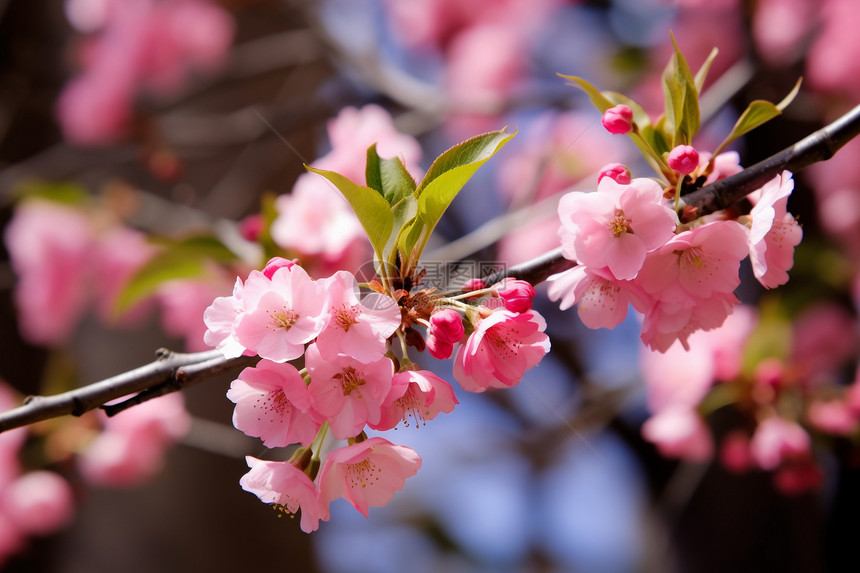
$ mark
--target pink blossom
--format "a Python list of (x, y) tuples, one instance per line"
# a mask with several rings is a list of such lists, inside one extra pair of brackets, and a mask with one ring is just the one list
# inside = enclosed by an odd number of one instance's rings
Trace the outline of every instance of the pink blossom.
[(860, 75), (860, 60), (854, 56), (860, 49), (860, 39), (853, 24), (860, 15), (860, 7), (854, 0), (828, 0), (815, 12), (821, 18), (821, 26), (815, 39), (808, 51), (805, 76), (812, 87), (819, 90), (841, 92), (849, 95), (852, 100), (860, 96), (860, 85), (857, 80)]
[(679, 145), (672, 149), (669, 154), (667, 160), (668, 166), (675, 171), (684, 175), (689, 174), (696, 170), (699, 164), (699, 154), (692, 146), (686, 145)]
[(31, 343), (54, 345), (65, 341), (83, 313), (87, 299), (89, 259), (96, 240), (91, 223), (82, 210), (39, 200), (33, 200), (20, 204), (5, 231), (5, 240), (13, 268), (19, 278), (15, 291), (15, 300), (18, 306), (22, 335)]
[(645, 259), (646, 254), (663, 246), (673, 235), (677, 221), (675, 213), (663, 203), (663, 191), (657, 183), (650, 179), (635, 179), (628, 185), (622, 185), (609, 178), (603, 178), (598, 185), (598, 191), (590, 193), (575, 192), (565, 195), (560, 201), (558, 210), (561, 221), (560, 235), (564, 257), (593, 268), (607, 267), (615, 278), (625, 280), (636, 277)]
[(598, 176), (598, 184), (604, 177), (608, 177), (622, 185), (630, 184), (631, 180), (631, 172), (627, 167), (620, 163), (609, 163), (600, 169)]
[(632, 111), (628, 106), (621, 104), (608, 109), (604, 112), (601, 120), (603, 127), (612, 134), (626, 134), (632, 129), (633, 115)]
[(802, 229), (793, 216), (786, 212), (787, 199), (794, 187), (794, 183), (789, 172), (785, 171), (779, 176), (767, 183), (758, 191), (751, 194), (750, 198), (755, 204), (750, 214), (751, 223), (750, 236), (750, 258), (752, 263), (754, 274), (761, 284), (769, 289), (784, 284), (788, 281), (787, 271), (793, 266), (794, 247), (800, 243), (802, 236)]
[(482, 279), (478, 278), (470, 278), (461, 288), (462, 292), (472, 292), (478, 290), (482, 290), (488, 287)]
[(513, 312), (526, 312), (532, 309), (532, 301), (536, 294), (534, 287), (526, 281), (508, 278), (495, 287), (496, 292), (503, 301), (506, 309)]
[(804, 55), (803, 47), (815, 20), (815, 3), (811, 0), (762, 0), (756, 4), (753, 21), (752, 32), (758, 51), (765, 60), (771, 64), (783, 66), (790, 64)]
[(263, 360), (254, 367), (245, 368), (231, 384), (226, 397), (236, 404), (233, 415), (233, 426), (250, 436), (260, 437), (267, 448), (282, 447), (298, 442), (309, 447), (321, 425), (310, 412), (311, 395), (302, 377), (292, 364)]
[(49, 471), (39, 470), (24, 474), (3, 490), (0, 502), (3, 512), (7, 515), (18, 530), (30, 535), (45, 535), (53, 533), (67, 524), (73, 516), (74, 504), (72, 489), (69, 483), (59, 475)]
[(312, 408), (328, 420), (333, 434), (341, 440), (356, 436), (367, 423), (375, 424), (379, 422), (381, 415), (381, 406), (391, 387), (393, 373), (393, 364), (389, 358), (383, 357), (371, 362), (363, 363), (347, 355), (342, 354), (324, 359), (316, 345), (311, 344), (305, 354), (305, 363), (311, 378), (309, 389), (312, 399)]
[(265, 461), (246, 455), (246, 461), (251, 470), (240, 478), (240, 485), (244, 490), (257, 496), (262, 502), (275, 505), (279, 510), (294, 515), (301, 510), (301, 518), (300, 525), (303, 532), (308, 533), (318, 530), (320, 519), (328, 520), (328, 510), (322, 518), (323, 510), (319, 501), (319, 493), (311, 479), (300, 469), (289, 462)]
[(460, 342), (465, 332), (462, 315), (455, 310), (449, 308), (439, 310), (433, 313), (430, 318), (430, 336), (441, 342), (452, 344)]
[(810, 448), (810, 435), (800, 426), (794, 422), (778, 416), (772, 416), (759, 423), (750, 443), (751, 455), (759, 467), (765, 470), (772, 470), (777, 468), (783, 460), (789, 457), (808, 455)]
[(548, 286), (548, 295), (551, 300), (560, 300), (560, 309), (564, 310), (576, 304), (579, 318), (587, 328), (613, 328), (622, 322), (627, 315), (628, 305), (632, 303), (639, 312), (647, 313), (654, 304), (651, 298), (635, 282), (618, 280), (606, 269), (594, 269), (580, 265), (566, 271), (550, 276), (547, 280)]
[(458, 403), (451, 385), (431, 372), (408, 370), (394, 375), (391, 388), (382, 407), (382, 414), (378, 424), (369, 424), (372, 429), (383, 431), (395, 428), (401, 421), (408, 427), (410, 416), (417, 427), (436, 417), (439, 412), (450, 413)]
[(710, 330), (721, 326), (732, 312), (738, 300), (734, 293), (714, 292), (708, 298), (702, 299), (690, 298), (682, 301), (658, 300), (645, 315), (642, 326), (641, 339), (652, 349), (665, 353), (677, 339), (685, 349), (690, 349), (689, 338), (693, 333), (702, 330)]
[(550, 348), (549, 338), (544, 332), (546, 324), (542, 316), (534, 311), (516, 313), (506, 310), (499, 310), (478, 322), (474, 331), (460, 348), (454, 362), (454, 376), (465, 391), (480, 392), (490, 387), (501, 388), (517, 385), (525, 371), (537, 365)]
[(713, 454), (713, 441), (709, 430), (700, 416), (694, 409), (683, 406), (677, 406), (661, 411), (644, 422), (642, 429), (642, 434), (645, 439), (655, 444), (663, 456), (686, 459), (691, 461), (700, 462), (709, 460)]
[(852, 360), (857, 354), (860, 343), (855, 318), (849, 310), (834, 302), (823, 302), (812, 305), (797, 316), (792, 325), (792, 334), (791, 355), (796, 375), (812, 383), (829, 380), (838, 375), (846, 360)]
[(320, 505), (322, 519), (328, 520), (329, 514), (329, 504), (335, 499), (342, 497), (351, 503), (359, 512), (368, 517), (369, 506), (383, 506), (391, 500), (395, 492), (403, 488), (406, 479), (416, 474), (421, 465), (421, 458), (410, 448), (394, 444), (380, 437), (373, 437), (353, 445), (340, 448), (328, 454), (319, 475)]
[(0, 512), (0, 567), (6, 562), (7, 558), (22, 550), (26, 547), (26, 536), (19, 530), (8, 516), (4, 512)]
[[(115, 306), (117, 297), (131, 278), (156, 252), (155, 246), (149, 243), (145, 234), (136, 230), (118, 225), (105, 231), (98, 237), (90, 256), (94, 278), (98, 292), (95, 298), (100, 315), (108, 320), (116, 319)], [(125, 320), (133, 320), (139, 318), (147, 308), (141, 303), (126, 311)]]
[[(707, 185), (740, 172), (744, 169), (740, 164), (740, 157), (737, 151), (722, 152), (713, 159), (713, 167), (710, 173), (706, 178), (705, 185)], [(704, 152), (700, 154), (700, 170), (704, 169), (711, 159), (711, 153)]]
[(304, 269), (299, 266), (277, 270), (269, 281), (262, 273), (251, 273), (243, 287), (242, 300), (246, 309), (239, 315), (235, 328), (235, 338), (240, 345), (264, 358), (277, 362), (283, 362), (297, 358), (304, 352), (304, 344), (314, 339), (321, 331), (325, 323), (325, 313), (327, 305), (327, 295), (323, 285), (312, 280)]
[(378, 360), (386, 352), (386, 341), (400, 325), (402, 319), (399, 307), (392, 297), (378, 293), (372, 293), (359, 300), (359, 290), (356, 278), (349, 271), (339, 271), (332, 276), (319, 282), (325, 287), (328, 298), (328, 315), (326, 325), (317, 337), (316, 345), (321, 354), (326, 358), (332, 358), (339, 354), (346, 354), (362, 362), (370, 362)]
[[(244, 284), (238, 276), (233, 288), (233, 295), (222, 297), (216, 297), (210, 306), (206, 308), (203, 314), (203, 319), (207, 329), (204, 335), (204, 342), (222, 352), (226, 358), (234, 358), (248, 352), (246, 348), (236, 339), (235, 328), (239, 318), (244, 313), (245, 307), (243, 300), (243, 294)], [(252, 275), (260, 271), (252, 271)]]

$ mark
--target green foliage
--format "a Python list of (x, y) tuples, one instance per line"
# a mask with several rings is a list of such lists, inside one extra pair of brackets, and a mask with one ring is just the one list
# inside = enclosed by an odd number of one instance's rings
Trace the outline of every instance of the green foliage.
[(306, 166), (308, 170), (324, 176), (338, 188), (352, 207), (367, 234), (381, 268), (390, 269), (399, 263), (399, 273), (402, 278), (411, 276), (429, 238), (446, 209), (475, 172), (514, 136), (503, 129), (477, 136), (456, 145), (441, 154), (433, 163), (421, 183), (417, 185), (398, 158), (388, 159), (379, 158), (375, 145), (368, 148), (366, 174), (367, 187), (359, 185), (339, 174)]
[(214, 236), (200, 235), (178, 240), (156, 238), (151, 241), (163, 248), (131, 277), (118, 296), (112, 309), (114, 316), (120, 316), (135, 304), (155, 293), (162, 283), (169, 280), (194, 278), (204, 275), (208, 266), (213, 263), (222, 263), (236, 260), (236, 255)]
[(700, 117), (697, 84), (684, 57), (672, 36), (672, 42), (674, 50), (673, 55), (662, 76), (665, 102), (665, 130), (667, 135), (671, 135), (672, 148), (681, 145), (690, 145), (693, 137), (698, 131), (700, 127)]
[(77, 183), (71, 182), (30, 182), (22, 185), (16, 189), (16, 199), (20, 200), (37, 199), (42, 199), (68, 205), (83, 205), (91, 198), (87, 190)]

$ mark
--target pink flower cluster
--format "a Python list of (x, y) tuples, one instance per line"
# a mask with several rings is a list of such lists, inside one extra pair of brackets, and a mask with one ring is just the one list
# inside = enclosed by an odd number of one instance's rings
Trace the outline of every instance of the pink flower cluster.
[(786, 283), (793, 260), (793, 252), (802, 235), (799, 224), (786, 210), (787, 199), (793, 187), (791, 175), (785, 171), (750, 197), (756, 203), (750, 214), (738, 220), (714, 217), (702, 218), (683, 227), (664, 197), (664, 190), (652, 179), (635, 179), (626, 185), (608, 177), (601, 178), (596, 193), (573, 192), (563, 197), (559, 205), (561, 224), (559, 232), (564, 256), (579, 263), (577, 267), (548, 278), (550, 298), (561, 301), (562, 310), (577, 304), (580, 318), (590, 328), (614, 328), (626, 317), (629, 303), (644, 316), (641, 337), (649, 347), (665, 353), (676, 339), (687, 349), (690, 334), (699, 330), (711, 330), (721, 325), (738, 302), (733, 292), (740, 282), (738, 273), (741, 260), (750, 255), (756, 277), (767, 289)]
[[(420, 467), (421, 459), (413, 450), (378, 437), (367, 438), (364, 430), (387, 431), (411, 420), (418, 426), (444, 412), (450, 413), (458, 402), (450, 384), (429, 371), (419, 370), (406, 356), (409, 332), (420, 338), (411, 326), (419, 322), (429, 326), (428, 346), (435, 357), (451, 357), (454, 345), (459, 343), (453, 374), (465, 390), (480, 392), (490, 387), (508, 387), (517, 384), (526, 370), (536, 365), (550, 347), (543, 319), (530, 308), (535, 289), (521, 281), (510, 281), (476, 293), (476, 298), (491, 293), (503, 300), (504, 308), (494, 311), (484, 306), (473, 307), (448, 298), (451, 308), (437, 308), (426, 320), (409, 314), (419, 306), (410, 302), (408, 311), (394, 298), (376, 291), (361, 297), (355, 276), (345, 270), (315, 281), (296, 263), (275, 257), (262, 271), (252, 271), (244, 282), (238, 278), (232, 296), (217, 298), (204, 314), (207, 342), (228, 356), (259, 355), (258, 365), (244, 369), (228, 390), (228, 398), (236, 404), (232, 423), (247, 435), (258, 437), (270, 448), (301, 444), (292, 460), (279, 462), (247, 458), (251, 469), (241, 480), (242, 487), (286, 513), (302, 512), (301, 527), (307, 532), (317, 529), (320, 520), (328, 520), (330, 501), (343, 496), (366, 516), (369, 506), (384, 505)], [(349, 443), (327, 454), (320, 468), (321, 445), (328, 433)], [(392, 353), (391, 341), (401, 339), (402, 358)], [(470, 336), (456, 307), (467, 313)], [(298, 369), (289, 362), (304, 356), (304, 368)], [(399, 298), (412, 296), (399, 290)]]
[(228, 13), (208, 0), (67, 0), (67, 13), (73, 25), (92, 35), (83, 44), (80, 56), (83, 72), (66, 85), (57, 103), (57, 114), (66, 137), (72, 142), (89, 145), (108, 144), (123, 134), (132, 118), (134, 99), (140, 91), (161, 96), (175, 93), (183, 87), (192, 72), (211, 72), (224, 61), (233, 36), (234, 22)]

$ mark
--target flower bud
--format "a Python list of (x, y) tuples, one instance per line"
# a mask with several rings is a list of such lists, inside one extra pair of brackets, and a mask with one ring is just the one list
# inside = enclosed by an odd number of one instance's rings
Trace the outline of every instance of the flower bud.
[(426, 348), (434, 358), (441, 359), (449, 359), (453, 352), (453, 344), (448, 342), (442, 341), (431, 334), (426, 338)]
[(631, 172), (627, 167), (619, 163), (611, 163), (604, 166), (600, 171), (598, 175), (598, 184), (603, 177), (608, 177), (620, 184), (625, 185), (629, 184), (631, 181)]
[(628, 106), (621, 104), (608, 109), (604, 113), (602, 119), (602, 124), (606, 130), (613, 134), (626, 134), (631, 130), (633, 117), (632, 111)]
[(679, 145), (670, 151), (667, 161), (668, 166), (675, 171), (684, 175), (692, 173), (699, 166), (699, 154), (692, 146), (686, 145)]
[(482, 279), (478, 278), (469, 279), (463, 286), (461, 290), (465, 293), (466, 292), (470, 292), (485, 289), (487, 285)]
[(505, 308), (510, 311), (520, 313), (529, 311), (532, 307), (532, 301), (536, 293), (534, 287), (529, 283), (525, 281), (516, 279), (508, 278), (504, 282), (499, 284), (496, 291), (504, 303)]
[(268, 261), (268, 262), (263, 270), (264, 275), (271, 280), (276, 271), (283, 267), (289, 269), (297, 264), (296, 260), (289, 260), (282, 257), (274, 257)]
[(457, 311), (449, 308), (435, 312), (430, 318), (430, 336), (440, 341), (451, 345), (460, 341), (464, 334), (464, 328), (461, 316)]

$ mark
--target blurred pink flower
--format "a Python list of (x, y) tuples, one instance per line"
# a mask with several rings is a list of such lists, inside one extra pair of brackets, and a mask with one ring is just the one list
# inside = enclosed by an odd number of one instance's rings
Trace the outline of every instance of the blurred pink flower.
[(772, 416), (759, 423), (750, 443), (751, 454), (757, 465), (764, 470), (774, 470), (788, 457), (803, 456), (808, 455), (811, 444), (810, 435), (800, 426), (794, 422), (778, 416)]
[(267, 448), (282, 447), (295, 443), (309, 447), (321, 425), (311, 413), (311, 395), (302, 377), (292, 364), (262, 360), (254, 367), (245, 368), (232, 383), (226, 397), (236, 404), (233, 414), (233, 425), (247, 435), (261, 438)]
[(792, 346), (791, 355), (796, 374), (811, 384), (831, 381), (837, 376), (845, 361), (857, 356), (860, 340), (857, 332), (855, 320), (849, 311), (834, 302), (824, 302), (813, 305), (804, 311), (794, 320), (792, 328)]
[(455, 359), (453, 374), (464, 390), (480, 393), (490, 387), (501, 388), (514, 386), (518, 384), (525, 371), (537, 365), (550, 348), (549, 338), (544, 332), (546, 324), (542, 316), (534, 311), (516, 313), (506, 310), (498, 310), (478, 322), (474, 331), (460, 348)]
[(854, 24), (860, 16), (860, 6), (855, 0), (827, 0), (815, 8), (821, 20), (820, 28), (806, 58), (806, 73), (810, 86), (819, 90), (843, 93), (856, 100), (860, 95), (860, 59), (854, 56), (860, 51), (860, 37), (856, 32)]
[(405, 446), (396, 445), (381, 437), (373, 437), (366, 440), (332, 451), (327, 455), (318, 478), (320, 497), (321, 518), (327, 520), (329, 516), (329, 504), (335, 499), (342, 497), (349, 501), (363, 516), (368, 517), (369, 506), (384, 506), (392, 499), (394, 492), (402, 489), (407, 478), (413, 476), (420, 469), (422, 461), (415, 451)]
[(723, 466), (728, 470), (734, 473), (743, 473), (749, 470), (752, 466), (753, 462), (750, 450), (750, 440), (748, 436), (745, 432), (739, 430), (735, 430), (730, 432), (724, 437), (720, 447), (720, 460)]
[(792, 63), (805, 55), (803, 48), (815, 22), (815, 14), (818, 3), (813, 0), (758, 0), (753, 16), (752, 33), (758, 52), (766, 62), (775, 66), (783, 66)]
[(64, 478), (54, 472), (40, 470), (25, 473), (11, 484), (3, 489), (0, 504), (2, 510), (18, 530), (28, 535), (47, 535), (55, 532), (67, 524), (73, 516), (74, 506), (74, 498), (71, 486)]
[(66, 340), (84, 311), (89, 292), (90, 260), (96, 239), (91, 221), (82, 210), (46, 201), (32, 200), (20, 204), (5, 231), (5, 240), (13, 268), (19, 279), (15, 289), (15, 299), (19, 310), (20, 328), (23, 336), (32, 343), (51, 345), (60, 344)]
[(807, 411), (807, 420), (812, 427), (828, 434), (839, 436), (850, 436), (858, 427), (858, 417), (844, 400), (816, 400), (809, 404)]
[[(319, 493), (311, 479), (301, 470), (289, 462), (265, 461), (246, 455), (246, 461), (251, 470), (240, 478), (240, 485), (244, 490), (254, 494), (264, 503), (277, 505), (284, 511), (294, 515), (301, 510), (300, 528), (306, 533), (317, 531), (322, 514), (319, 502)], [(327, 510), (323, 519), (328, 520)]]
[(655, 444), (662, 455), (675, 458), (681, 458), (696, 462), (703, 462), (709, 460), (713, 454), (713, 441), (710, 431), (698, 413), (692, 408), (684, 406), (675, 406), (661, 411), (644, 422), (642, 429), (642, 434), (645, 439)]

